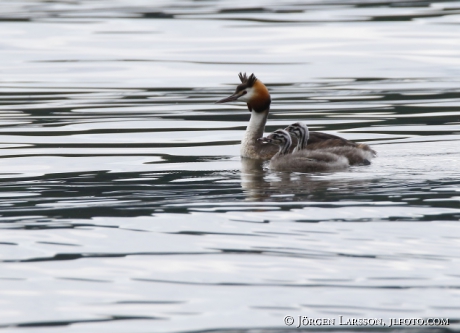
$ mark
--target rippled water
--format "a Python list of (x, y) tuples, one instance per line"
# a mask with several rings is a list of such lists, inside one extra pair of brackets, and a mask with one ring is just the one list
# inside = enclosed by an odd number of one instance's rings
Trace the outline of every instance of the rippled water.
[[(193, 332), (207, 330), (252, 332), (293, 330), (282, 321), (286, 315), (314, 318), (383, 318), (449, 318), (449, 326), (438, 327), (439, 331), (458, 331), (460, 320), (460, 106), (460, 2), (286, 1), (118, 1), (1, 1), (0, 26), (0, 229), (0, 330), (19, 332)], [(310, 174), (269, 172), (264, 164), (241, 161), (238, 148), (250, 115), (244, 105), (214, 105), (215, 101), (233, 93), (240, 71), (256, 74), (270, 89), (273, 101), (267, 132), (301, 119), (312, 128), (370, 144), (379, 154), (372, 164), (336, 173)], [(391, 329), (424, 331), (432, 327), (402, 325)], [(334, 331), (354, 330), (358, 327), (336, 325)], [(362, 331), (380, 329), (367, 326)]]

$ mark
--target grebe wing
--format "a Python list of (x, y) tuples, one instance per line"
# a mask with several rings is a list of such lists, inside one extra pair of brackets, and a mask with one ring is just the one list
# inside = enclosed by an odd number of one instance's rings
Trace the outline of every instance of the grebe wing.
[(338, 136), (321, 132), (311, 132), (307, 144), (307, 149), (312, 150), (328, 148), (348, 146), (353, 147), (367, 151), (371, 152), (372, 156), (376, 156), (376, 152), (367, 145), (368, 144), (357, 143), (350, 141)]
[(356, 143), (335, 135), (321, 132), (310, 132), (309, 138), (307, 143), (307, 147), (311, 145), (319, 144), (331, 146), (344, 146), (349, 145), (356, 146)]

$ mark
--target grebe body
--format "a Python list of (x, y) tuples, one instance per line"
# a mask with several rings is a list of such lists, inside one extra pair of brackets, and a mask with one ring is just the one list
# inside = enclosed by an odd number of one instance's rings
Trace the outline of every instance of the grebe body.
[[(251, 114), (250, 120), (241, 144), (241, 148), (240, 152), (242, 157), (247, 158), (263, 160), (270, 160), (279, 150), (278, 145), (263, 143), (259, 140), (263, 135), (269, 112), (271, 103), (271, 97), (269, 92), (265, 85), (252, 74), (248, 77), (240, 72), (239, 76), (241, 83), (237, 87), (234, 94), (218, 101), (215, 103), (225, 103), (233, 101), (242, 101), (247, 103), (248, 110)], [(309, 132), (308, 144), (306, 149), (311, 150), (338, 147), (351, 146), (355, 146), (360, 149), (373, 151), (366, 144), (357, 144), (353, 142), (337, 136), (320, 132)]]
[(271, 158), (269, 168), (276, 171), (303, 172), (321, 172), (342, 170), (348, 168), (349, 164), (348, 160), (346, 157), (338, 155), (322, 150), (298, 150), (291, 153), (292, 140), (290, 135), (286, 130), (279, 129), (266, 137), (260, 138), (258, 141), (277, 145), (279, 148), (278, 152)]
[[(336, 139), (329, 139), (328, 145), (323, 148), (320, 142), (315, 149), (320, 149), (327, 152), (346, 157), (351, 165), (369, 165), (372, 158), (375, 157), (375, 151), (365, 144), (358, 144), (354, 142), (346, 140), (337, 136)], [(309, 139), (310, 133), (307, 126), (304, 123), (298, 122), (287, 126), (285, 130), (295, 137), (297, 138), (297, 145), (293, 151), (300, 151), (309, 149)]]

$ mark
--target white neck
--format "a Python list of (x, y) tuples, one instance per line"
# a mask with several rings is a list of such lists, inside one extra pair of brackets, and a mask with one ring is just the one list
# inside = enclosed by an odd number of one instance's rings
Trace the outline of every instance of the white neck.
[(245, 137), (248, 137), (257, 139), (263, 136), (266, 122), (267, 120), (268, 112), (262, 112), (258, 113), (253, 111), (251, 114), (250, 120), (248, 125), (246, 131)]
[(254, 158), (254, 154), (257, 150), (256, 146), (258, 145), (257, 139), (263, 137), (265, 126), (267, 120), (268, 114), (268, 110), (258, 113), (254, 111), (251, 112), (251, 117), (244, 136), (241, 146), (241, 156)]

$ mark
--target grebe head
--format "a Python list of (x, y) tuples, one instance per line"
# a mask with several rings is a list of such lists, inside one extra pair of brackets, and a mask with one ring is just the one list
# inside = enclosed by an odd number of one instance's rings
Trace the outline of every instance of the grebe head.
[(309, 132), (308, 127), (304, 124), (300, 122), (296, 122), (298, 123), (294, 123), (285, 128), (286, 131), (292, 134), (298, 139), (305, 138), (307, 141), (309, 137)]
[(270, 106), (271, 100), (268, 90), (265, 85), (252, 74), (248, 78), (246, 74), (239, 73), (239, 77), (241, 81), (241, 84), (237, 86), (236, 90), (234, 94), (218, 101), (215, 103), (224, 103), (239, 100), (247, 103), (249, 111), (253, 111), (258, 112), (268, 111)]
[(285, 128), (286, 131), (293, 135), (298, 139), (297, 144), (296, 150), (302, 150), (306, 148), (307, 142), (309, 138), (309, 132), (308, 128), (304, 123), (298, 122), (292, 124)]
[(289, 153), (290, 145), (291, 147), (292, 142), (291, 138), (288, 132), (282, 129), (278, 129), (269, 135), (265, 137), (259, 138), (258, 141), (267, 143), (271, 143), (279, 146), (280, 148), (280, 154), (284, 154)]

